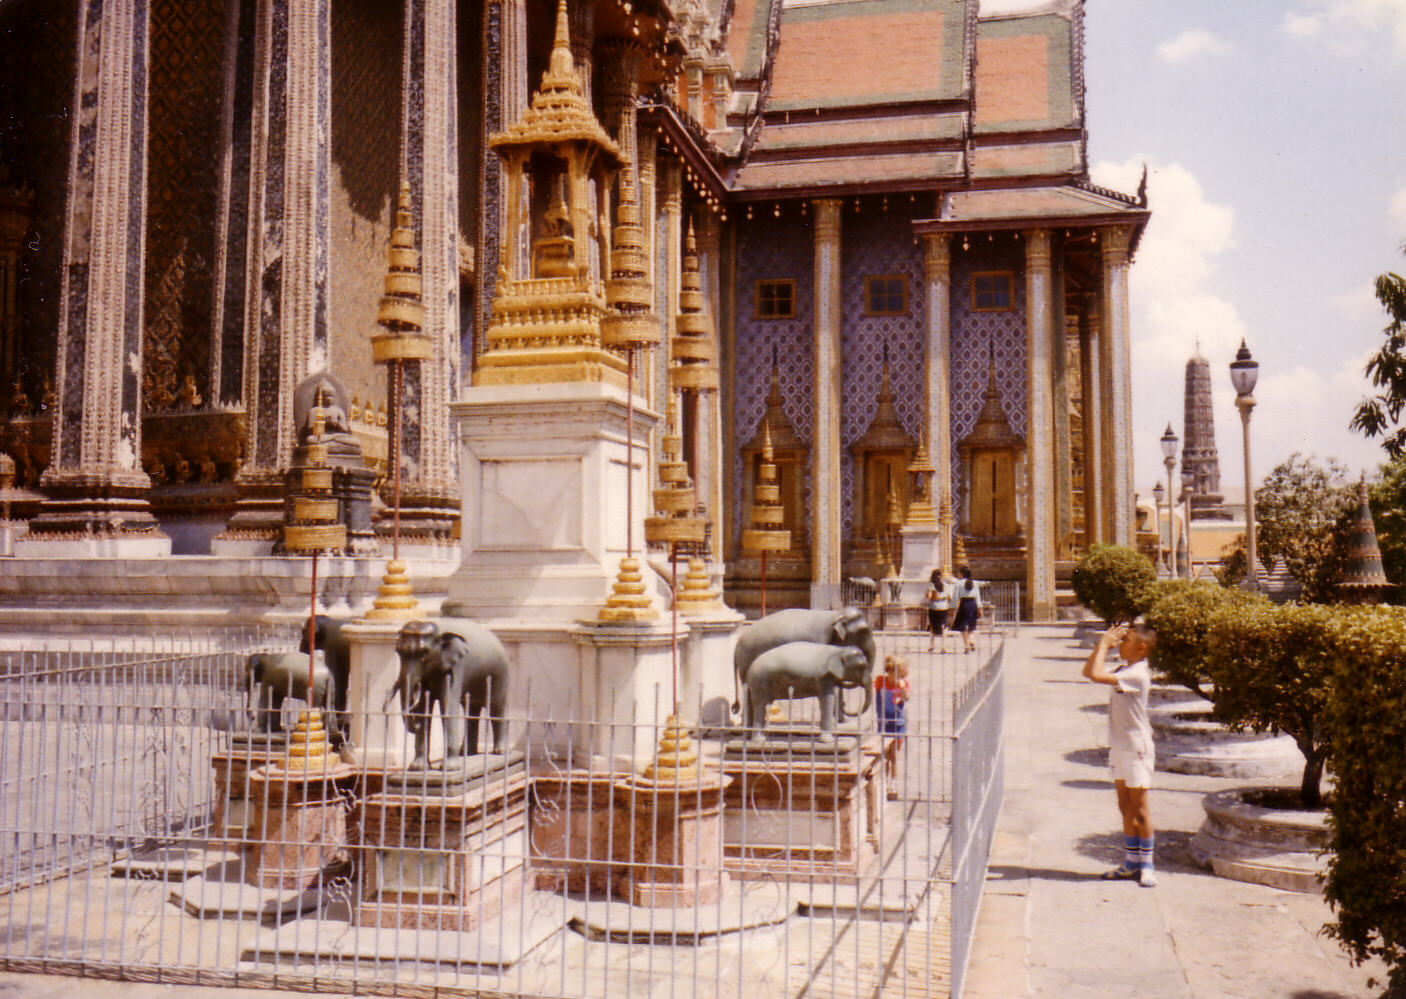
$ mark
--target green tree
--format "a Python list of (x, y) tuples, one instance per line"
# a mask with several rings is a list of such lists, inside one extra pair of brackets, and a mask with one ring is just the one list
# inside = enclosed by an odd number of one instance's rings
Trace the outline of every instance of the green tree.
[(1368, 361), (1365, 372), (1376, 394), (1363, 400), (1356, 409), (1350, 423), (1351, 429), (1368, 437), (1382, 437), (1381, 444), (1391, 457), (1396, 458), (1406, 454), (1406, 427), (1401, 426), (1401, 415), (1406, 406), (1406, 279), (1395, 273), (1389, 272), (1377, 277), (1375, 284), (1376, 296), (1386, 311), (1390, 320), (1383, 330), (1385, 342)]
[(1293, 738), (1306, 760), (1300, 786), (1302, 807), (1313, 810), (1321, 806), (1321, 776), (1330, 745), (1330, 729), (1324, 724), (1333, 676), (1334, 656), (1330, 647), (1339, 609), (1302, 604), (1279, 607), (1263, 602), (1243, 604), (1215, 615), (1208, 634), (1206, 669), (1215, 685), (1214, 715), (1234, 728), (1285, 732)]
[(1208, 665), (1210, 654), (1209, 634), (1219, 615), (1226, 612), (1237, 613), (1249, 607), (1268, 606), (1267, 598), (1233, 587), (1225, 587), (1208, 580), (1191, 580), (1174, 579), (1156, 581), (1149, 589), (1149, 605), (1143, 618), (1157, 631), (1158, 639), (1150, 658), (1152, 667), (1166, 679), (1180, 685), (1207, 700), (1214, 700)]
[[(1270, 570), (1278, 557), (1283, 557), (1290, 573), (1304, 586), (1303, 599), (1310, 602), (1333, 602), (1345, 564), (1346, 542), (1355, 505), (1355, 490), (1345, 466), (1331, 457), (1324, 462), (1297, 452), (1274, 468), (1255, 491), (1257, 548), (1261, 575)], [(1223, 585), (1234, 585), (1245, 575), (1245, 549), (1240, 541), (1223, 556), (1216, 576)]]
[(1332, 817), (1325, 896), (1335, 909), (1336, 921), (1326, 927), (1359, 962), (1375, 954), (1390, 966), (1389, 996), (1406, 996), (1406, 750), (1406, 610), (1379, 607), (1340, 609), (1333, 653), (1336, 673), (1325, 722), (1331, 733), (1328, 764), (1336, 782), (1330, 802)]
[(1095, 545), (1081, 559), (1073, 571), (1071, 585), (1077, 599), (1087, 608), (1109, 623), (1132, 621), (1145, 610), (1148, 598), (1147, 589), (1156, 579), (1155, 569), (1147, 557), (1125, 546), (1111, 545)]

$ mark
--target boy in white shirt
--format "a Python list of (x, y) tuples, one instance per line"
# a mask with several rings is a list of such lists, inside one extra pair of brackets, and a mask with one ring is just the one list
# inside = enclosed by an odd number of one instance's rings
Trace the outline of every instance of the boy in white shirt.
[[(1138, 880), (1142, 887), (1153, 887), (1156, 883), (1153, 855), (1155, 843), (1147, 799), (1155, 763), (1154, 747), (1147, 705), (1152, 676), (1147, 659), (1156, 642), (1156, 631), (1146, 624), (1116, 625), (1104, 633), (1083, 667), (1083, 675), (1092, 681), (1112, 685), (1109, 707), (1109, 764), (1114, 780), (1125, 839), (1125, 863), (1103, 875), (1106, 880)], [(1116, 646), (1123, 663), (1111, 671), (1104, 661), (1109, 651)]]

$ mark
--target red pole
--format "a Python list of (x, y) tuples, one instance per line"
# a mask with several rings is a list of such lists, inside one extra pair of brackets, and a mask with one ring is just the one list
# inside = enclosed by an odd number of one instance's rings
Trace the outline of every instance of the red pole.
[(403, 390), (403, 361), (397, 360), (393, 362), (395, 369), (391, 418), (392, 422), (392, 447), (394, 504), (393, 517), (393, 560), (399, 561), (401, 489), (401, 464), (400, 460), (401, 442), (401, 418), (400, 409)]
[(633, 490), (632, 484), (633, 472), (633, 364), (634, 346), (630, 345), (626, 347), (627, 361), (627, 527), (627, 558), (633, 558), (633, 514), (632, 510)]
[(307, 693), (309, 713), (313, 710), (315, 636), (315, 629), (318, 550), (314, 549), (312, 557), (311, 592), (311, 602), (307, 633), (308, 651), (308, 680)]
[(761, 553), (761, 617), (766, 617), (766, 578), (767, 552), (764, 548)]
[(677, 683), (678, 679), (677, 646), (677, 555), (676, 544), (670, 543), (671, 573), (671, 689), (673, 710), (677, 713), (678, 705)]

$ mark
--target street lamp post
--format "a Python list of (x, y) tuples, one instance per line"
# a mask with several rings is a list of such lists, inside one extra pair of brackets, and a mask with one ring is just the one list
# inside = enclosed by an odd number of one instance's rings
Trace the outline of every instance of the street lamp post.
[(1254, 496), (1251, 477), (1250, 421), (1255, 402), (1253, 393), (1257, 380), (1259, 364), (1252, 357), (1243, 339), (1235, 358), (1230, 365), (1231, 380), (1237, 393), (1236, 404), (1241, 416), (1243, 437), (1247, 572), (1244, 584), (1245, 588), (1253, 591), (1258, 589), (1256, 545), (1254, 511)]
[(1186, 465), (1184, 453), (1181, 474), (1184, 528), (1186, 533), (1184, 548), (1187, 571), (1186, 576), (1187, 580), (1193, 578), (1193, 568), (1191, 538), (1192, 510), (1192, 497), (1194, 492), (1195, 478), (1194, 472)]
[(1167, 477), (1166, 491), (1167, 495), (1168, 530), (1169, 540), (1169, 568), (1172, 576), (1177, 575), (1176, 563), (1177, 545), (1177, 537), (1173, 522), (1173, 513), (1175, 498), (1172, 476), (1173, 469), (1175, 465), (1179, 440), (1169, 422), (1160, 440)]
[(1162, 543), (1161, 519), (1163, 511), (1163, 501), (1167, 499), (1168, 527), (1168, 534), (1171, 530), (1170, 501), (1165, 488), (1160, 481), (1154, 485), (1153, 492), (1155, 508), (1155, 518), (1157, 523), (1158, 551), (1157, 565), (1159, 577), (1169, 577), (1174, 574), (1174, 569), (1170, 567), (1165, 556)]

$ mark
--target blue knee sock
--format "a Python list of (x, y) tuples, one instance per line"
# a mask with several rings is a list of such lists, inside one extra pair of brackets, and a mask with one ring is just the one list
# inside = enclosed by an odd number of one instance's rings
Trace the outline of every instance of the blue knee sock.
[(1139, 868), (1153, 869), (1154, 865), (1154, 856), (1155, 836), (1145, 838), (1134, 838), (1137, 845), (1138, 863)]
[(1124, 867), (1128, 869), (1134, 869), (1140, 866), (1140, 841), (1138, 837), (1134, 836), (1124, 836), (1125, 850), (1125, 854)]

